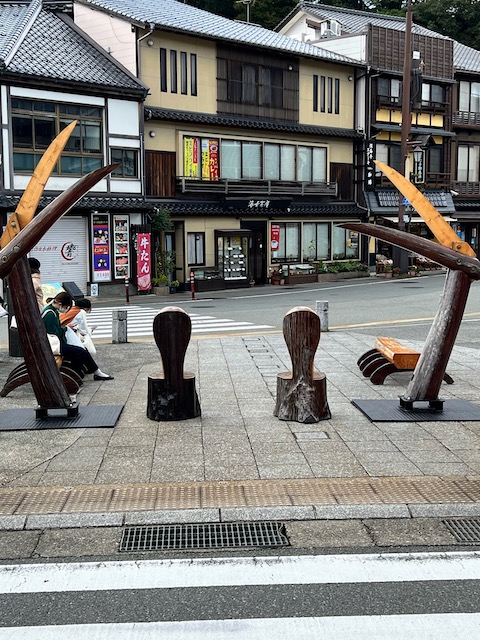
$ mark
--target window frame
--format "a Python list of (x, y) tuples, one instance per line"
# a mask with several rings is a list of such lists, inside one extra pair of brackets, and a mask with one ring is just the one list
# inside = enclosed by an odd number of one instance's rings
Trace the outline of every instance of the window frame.
[[(196, 267), (205, 265), (205, 232), (193, 231), (188, 231), (187, 234), (187, 262), (188, 266)], [(194, 241), (191, 247), (190, 240), (191, 236), (195, 236)], [(193, 250), (193, 255), (192, 257), (191, 250)], [(193, 256), (194, 260), (190, 260)]]
[[(14, 173), (31, 173), (37, 165), (45, 150), (57, 135), (75, 119), (77, 123), (60, 157), (51, 174), (61, 176), (82, 176), (97, 168), (103, 166), (105, 160), (104, 137), (104, 124), (105, 110), (103, 106), (42, 100), (12, 96), (10, 100), (10, 116), (12, 132), (12, 153)], [(15, 122), (22, 119), (31, 125), (30, 139), (19, 144), (16, 139), (16, 131)], [(48, 137), (52, 138), (41, 143), (41, 138), (37, 137), (35, 125), (36, 122), (49, 122), (51, 131)], [(22, 167), (18, 163), (22, 158), (27, 161), (31, 159), (27, 166)]]

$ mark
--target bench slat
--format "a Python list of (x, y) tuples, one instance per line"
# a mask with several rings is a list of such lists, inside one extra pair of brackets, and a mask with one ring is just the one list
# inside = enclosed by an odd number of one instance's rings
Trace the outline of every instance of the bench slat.
[(399, 369), (414, 369), (420, 356), (419, 352), (403, 345), (393, 338), (377, 337), (375, 344), (375, 349), (384, 356), (387, 360), (391, 362)]

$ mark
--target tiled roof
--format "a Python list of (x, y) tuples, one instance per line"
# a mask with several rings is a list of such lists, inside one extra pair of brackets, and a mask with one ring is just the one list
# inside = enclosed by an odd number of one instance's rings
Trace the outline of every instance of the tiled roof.
[[(303, 11), (312, 17), (318, 20), (331, 19), (335, 20), (341, 24), (342, 34), (348, 33), (352, 34), (365, 32), (368, 25), (372, 24), (379, 27), (401, 31), (405, 31), (405, 18), (380, 14), (371, 12), (348, 9), (321, 4), (316, 4), (309, 2), (300, 2), (281, 22), (277, 28), (281, 28), (298, 10)], [(412, 26), (412, 33), (444, 39), (448, 38), (422, 26), (414, 24)]]
[[(394, 189), (385, 189), (383, 190), (371, 191), (365, 192), (365, 198), (369, 209), (375, 214), (387, 213), (386, 214), (398, 213), (399, 205), (399, 192)], [(427, 190), (424, 194), (435, 207), (442, 213), (455, 213), (455, 207), (452, 196), (448, 193), (438, 190)]]
[(31, 21), (35, 14), (41, 7), (41, 0), (34, 0), (30, 3), (18, 4), (13, 3), (1, 5), (0, 10), (0, 65), (4, 66), (9, 56), (18, 44), (28, 23)]
[[(144, 84), (115, 61), (76, 27), (71, 20), (47, 11), (41, 11), (33, 22), (25, 28), (26, 32), (7, 64), (4, 73), (26, 76), (37, 79), (43, 79), (100, 88), (103, 92), (122, 90), (123, 95), (145, 96), (147, 90)], [(18, 12), (18, 6), (0, 5), (0, 21), (14, 21), (10, 18)], [(11, 28), (14, 32), (19, 26)]]
[(360, 138), (363, 136), (352, 129), (348, 129), (286, 123), (275, 121), (268, 121), (230, 116), (180, 111), (157, 108), (145, 108), (145, 120), (167, 120), (171, 121), (199, 123), (205, 125), (224, 126), (275, 131), (289, 133), (302, 133), (314, 135), (330, 136), (354, 138)]
[(192, 34), (226, 42), (251, 45), (296, 55), (359, 66), (359, 62), (339, 54), (325, 50), (253, 24), (222, 17), (175, 0), (77, 0), (82, 4), (95, 7), (108, 13), (127, 19), (138, 25), (146, 28), (151, 27), (187, 34)]
[[(330, 202), (312, 203), (305, 203), (295, 202), (290, 205), (290, 210), (288, 214), (284, 209), (278, 209), (272, 208), (268, 210), (268, 216), (276, 215), (293, 218), (301, 216), (359, 217), (357, 218), (365, 218), (365, 211), (359, 207), (354, 203), (334, 203)], [(236, 217), (240, 216), (245, 217), (259, 216), (259, 212), (248, 208), (242, 209), (237, 208), (230, 210), (221, 202), (163, 201), (155, 201), (155, 203), (160, 205), (168, 210), (169, 214), (173, 216), (226, 216), (231, 215)]]
[(454, 44), (454, 66), (457, 71), (465, 71), (475, 73), (480, 73), (480, 52), (472, 48), (455, 41)]
[[(84, 210), (113, 211), (151, 211), (155, 205), (140, 197), (133, 197), (129, 196), (123, 197), (107, 197), (86, 195), (73, 207), (73, 211)], [(8, 212), (14, 210), (20, 201), (21, 195), (15, 194), (11, 195), (4, 193), (0, 195), (0, 209)], [(55, 196), (42, 196), (39, 205), (40, 210), (54, 200)]]

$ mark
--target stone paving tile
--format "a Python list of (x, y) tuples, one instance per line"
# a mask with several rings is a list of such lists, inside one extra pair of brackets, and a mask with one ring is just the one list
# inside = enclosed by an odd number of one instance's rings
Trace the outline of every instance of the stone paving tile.
[(97, 469), (101, 462), (105, 454), (105, 446), (99, 447), (77, 447), (59, 454), (52, 459), (48, 465), (47, 472), (57, 472), (80, 471)]
[(259, 464), (259, 475), (261, 479), (277, 479), (300, 478), (310, 478), (314, 477), (311, 467), (307, 464), (297, 464), (291, 465), (287, 464), (275, 465), (271, 465)]
[(32, 555), (37, 548), (41, 535), (40, 531), (0, 531), (0, 558), (4, 560), (12, 560), (20, 558), (24, 558)]
[(415, 464), (421, 472), (427, 475), (452, 476), (458, 475), (463, 476), (467, 475), (472, 469), (471, 465), (467, 465), (462, 463), (444, 462), (424, 462), (416, 461)]
[(288, 537), (292, 546), (299, 548), (315, 548), (319, 547), (324, 548), (351, 547), (353, 541), (355, 541), (355, 545), (361, 547), (372, 547), (373, 543), (371, 538), (363, 523), (357, 520), (348, 520), (344, 521), (310, 521), (308, 522), (296, 521), (288, 523), (286, 527)]
[(375, 462), (363, 462), (362, 465), (368, 475), (373, 476), (397, 476), (422, 475), (419, 467), (408, 461), (404, 462)]
[(260, 477), (258, 469), (255, 464), (234, 464), (223, 463), (211, 464), (205, 463), (205, 480), (225, 480), (257, 479)]
[(42, 486), (72, 486), (94, 484), (97, 474), (99, 468), (96, 467), (89, 470), (73, 471), (47, 471), (42, 474), (39, 480), (39, 484)]
[(350, 463), (336, 464), (322, 463), (309, 461), (315, 477), (319, 478), (352, 477), (357, 477), (366, 476), (367, 474), (366, 470), (356, 461)]

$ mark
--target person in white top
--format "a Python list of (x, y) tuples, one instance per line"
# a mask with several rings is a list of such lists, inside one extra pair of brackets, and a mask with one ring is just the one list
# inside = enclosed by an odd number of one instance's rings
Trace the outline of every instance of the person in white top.
[(91, 337), (96, 325), (89, 326), (87, 316), (91, 311), (91, 302), (86, 297), (75, 301), (75, 305), (66, 314), (60, 314), (60, 319), (62, 326), (70, 326), (76, 333), (82, 343), (82, 346), (89, 351), (91, 355), (96, 355), (96, 350)]

